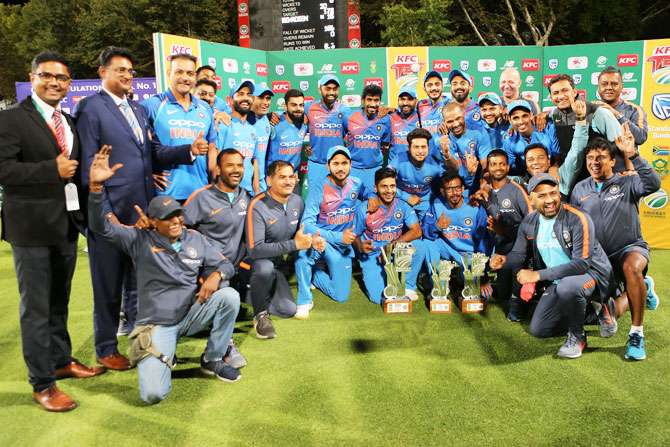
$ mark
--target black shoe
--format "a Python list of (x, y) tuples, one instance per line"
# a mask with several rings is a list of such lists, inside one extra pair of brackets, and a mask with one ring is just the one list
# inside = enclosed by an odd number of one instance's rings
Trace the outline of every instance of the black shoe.
[(254, 327), (257, 333), (257, 337), (263, 339), (272, 338), (276, 338), (276, 333), (271, 321), (269, 315), (267, 311), (263, 311), (258, 314), (254, 317)]
[(240, 379), (241, 375), (238, 369), (226, 364), (221, 358), (217, 360), (204, 362), (204, 353), (201, 357), (201, 371), (207, 375), (214, 376), (220, 380), (227, 382), (234, 382)]

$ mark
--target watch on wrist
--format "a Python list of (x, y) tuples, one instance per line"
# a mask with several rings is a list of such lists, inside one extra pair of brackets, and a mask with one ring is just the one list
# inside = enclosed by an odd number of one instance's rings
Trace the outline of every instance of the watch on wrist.
[(639, 152), (636, 151), (633, 155), (628, 157), (628, 160), (633, 161), (639, 157)]

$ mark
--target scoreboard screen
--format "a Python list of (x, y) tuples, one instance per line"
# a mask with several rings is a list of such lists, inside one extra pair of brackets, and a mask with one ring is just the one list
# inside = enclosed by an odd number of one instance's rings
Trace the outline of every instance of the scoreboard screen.
[(281, 0), (281, 18), (283, 50), (299, 50), (332, 49), (337, 47), (335, 0)]

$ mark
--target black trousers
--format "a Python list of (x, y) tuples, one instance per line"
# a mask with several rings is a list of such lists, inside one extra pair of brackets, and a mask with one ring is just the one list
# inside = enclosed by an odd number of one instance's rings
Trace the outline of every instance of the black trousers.
[(296, 313), (296, 304), (291, 290), (285, 275), (287, 266), (283, 261), (276, 264), (270, 259), (259, 259), (255, 260), (245, 259), (245, 262), (251, 266), (251, 270), (240, 269), (240, 273), (241, 279), (249, 284), (249, 290), (252, 302), (254, 315), (266, 311), (281, 318), (290, 318)]
[(71, 362), (71, 340), (67, 330), (68, 306), (72, 279), (76, 265), (77, 249), (77, 242), (73, 241), (51, 246), (27, 247), (12, 245), (15, 267), (20, 297), (20, 321), (23, 352), (25, 362), (28, 368), (30, 382), (36, 393), (55, 384), (56, 377), (55, 370)]

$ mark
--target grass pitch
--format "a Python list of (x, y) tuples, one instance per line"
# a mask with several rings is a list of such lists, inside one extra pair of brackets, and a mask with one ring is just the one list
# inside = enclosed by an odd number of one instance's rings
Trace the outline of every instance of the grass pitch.
[[(181, 363), (173, 373), (173, 390), (164, 402), (152, 407), (139, 399), (136, 371), (110, 372), (92, 379), (59, 381), (59, 387), (77, 400), (80, 408), (65, 414), (49, 414), (33, 401), (22, 356), (18, 314), (19, 300), (10, 245), (0, 241), (0, 446), (102, 445), (135, 446), (284, 446), (569, 445), (670, 446), (670, 298), (670, 252), (653, 249), (650, 270), (662, 301), (657, 311), (646, 313), (645, 332), (648, 359), (635, 364), (623, 360), (630, 320), (628, 312), (619, 321), (619, 333), (611, 339), (601, 339), (596, 326), (587, 326), (589, 347), (581, 359), (566, 361), (555, 356), (565, 337), (538, 340), (528, 334), (528, 323), (509, 323), (500, 305), (493, 300), (486, 315), (462, 314), (456, 307), (451, 314), (430, 314), (424, 305), (417, 303), (411, 315), (387, 315), (365, 298), (356, 280), (348, 303), (338, 304), (315, 291), (315, 307), (307, 321), (273, 319), (278, 335), (276, 340), (258, 340), (252, 326), (250, 309), (243, 305), (233, 338), (249, 362), (239, 382), (230, 384), (208, 378), (199, 373), (199, 358), (207, 336), (181, 339), (177, 351)], [(94, 362), (91, 286), (86, 253), (80, 250), (71, 298), (69, 327), (75, 356), (88, 365)], [(119, 349), (126, 354), (128, 343), (122, 336)]]

